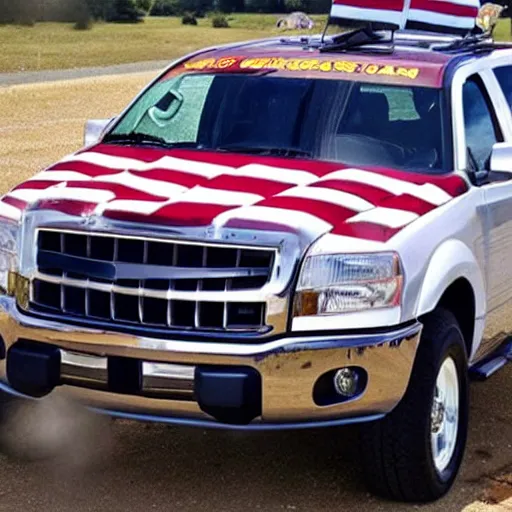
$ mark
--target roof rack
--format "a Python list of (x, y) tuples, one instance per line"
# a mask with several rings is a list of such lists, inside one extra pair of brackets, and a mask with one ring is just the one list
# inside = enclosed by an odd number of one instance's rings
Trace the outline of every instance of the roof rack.
[[(302, 37), (298, 39), (280, 39), (283, 44), (301, 45), (308, 49), (314, 48), (322, 52), (344, 52), (351, 51), (392, 54), (396, 46), (416, 48), (452, 54), (465, 53), (476, 53), (491, 52), (497, 49), (506, 48), (512, 48), (511, 44), (494, 42), (492, 34), (503, 8), (494, 4), (485, 4), (480, 10), (476, 19), (474, 29), (463, 31), (453, 28), (447, 35), (443, 27), (426, 24), (427, 28), (418, 27), (416, 23), (412, 23), (415, 29), (400, 29), (398, 24), (389, 21), (377, 22), (353, 18), (346, 20), (354, 29), (332, 36), (327, 35), (328, 28), (333, 22), (339, 25), (341, 19), (329, 15), (324, 31), (320, 37)], [(343, 0), (339, 0), (332, 5), (344, 6)], [(397, 13), (390, 12), (387, 16), (392, 16)]]
[(467, 53), (480, 53), (491, 52), (498, 49), (512, 48), (512, 44), (508, 43), (495, 42), (492, 37), (485, 34), (479, 35), (471, 35), (451, 42), (447, 44), (435, 45), (431, 46), (431, 50), (450, 54)]
[(421, 47), (424, 48), (429, 49), (434, 45), (447, 45), (453, 43), (462, 39), (462, 36), (445, 34), (441, 34), (441, 33), (407, 29), (405, 30), (396, 31), (394, 37), (396, 44), (403, 46)]
[(512, 48), (512, 43), (507, 43), (497, 42), (488, 34), (472, 34), (465, 36), (441, 35), (436, 33), (409, 31), (395, 32), (395, 42), (401, 46), (407, 46), (422, 47), (434, 51), (451, 54), (489, 52), (497, 49)]
[(472, 34), (467, 36), (447, 35), (431, 32), (411, 30), (389, 31), (374, 31), (368, 26), (333, 36), (320, 35), (310, 36), (302, 36), (280, 39), (281, 44), (303, 47), (305, 49), (317, 49), (321, 52), (344, 52), (353, 51), (391, 54), (397, 48), (412, 48), (449, 54), (480, 53), (486, 53), (501, 49), (512, 49), (512, 43), (496, 42), (489, 35), (483, 34), (476, 35)]

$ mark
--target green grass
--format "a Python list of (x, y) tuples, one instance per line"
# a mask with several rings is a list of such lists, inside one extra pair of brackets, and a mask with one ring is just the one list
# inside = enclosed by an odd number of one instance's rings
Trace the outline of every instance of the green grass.
[[(100, 66), (155, 60), (171, 60), (196, 49), (216, 44), (273, 36), (281, 32), (274, 28), (279, 15), (257, 15), (244, 14), (229, 16), (230, 29), (212, 29), (210, 19), (199, 19), (199, 26), (182, 26), (180, 18), (149, 18), (143, 23), (134, 25), (101, 23), (94, 25), (93, 29), (88, 31), (75, 31), (72, 24), (58, 23), (40, 23), (34, 27), (0, 26), (0, 72), (7, 72), (73, 68), (77, 67)], [(321, 30), (323, 23), (323, 17), (315, 17), (318, 23), (317, 30)]]
[[(40, 23), (34, 27), (0, 26), (0, 72), (8, 72), (59, 69), (94, 66), (103, 66), (153, 60), (171, 60), (196, 49), (216, 44), (265, 37), (274, 36), (280, 33), (275, 27), (278, 15), (241, 14), (229, 16), (230, 29), (212, 29), (210, 19), (199, 19), (199, 26), (182, 26), (180, 18), (149, 18), (143, 23), (136, 25), (98, 23), (90, 31), (75, 31), (72, 24), (58, 23)], [(511, 40), (510, 20), (502, 20), (496, 32), (496, 38), (500, 40)], [(322, 29), (325, 17), (315, 16), (317, 32)]]
[(500, 41), (509, 41), (512, 39), (511, 28), (511, 24), (510, 20), (502, 20), (496, 29), (495, 36), (496, 39)]

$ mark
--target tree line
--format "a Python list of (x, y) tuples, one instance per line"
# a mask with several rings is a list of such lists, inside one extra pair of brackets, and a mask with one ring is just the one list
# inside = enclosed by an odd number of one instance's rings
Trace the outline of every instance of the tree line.
[[(0, 23), (14, 23), (31, 25), (38, 21), (60, 21), (88, 23), (97, 20), (112, 22), (135, 22), (142, 21), (146, 15), (161, 16), (174, 16), (190, 13), (200, 16), (211, 11), (216, 11), (225, 13), (240, 12), (280, 13), (296, 11), (303, 11), (309, 14), (325, 13), (329, 11), (332, 0), (0, 0)], [(512, 0), (493, 0), (508, 8), (505, 15), (512, 18)]]
[(14, 23), (28, 25), (32, 25), (38, 21), (52, 21), (75, 22), (86, 19), (92, 20), (101, 20), (109, 22), (133, 22), (142, 21), (146, 15), (165, 16), (181, 15), (187, 11), (199, 15), (212, 11), (217, 11), (226, 13), (237, 12), (258, 12), (279, 13), (299, 10), (311, 13), (327, 13), (331, 4), (331, 0), (0, 0), (0, 23)]
[(225, 13), (242, 12), (279, 13), (298, 11), (302, 11), (312, 14), (325, 14), (329, 12), (333, 0), (154, 0), (151, 12), (152, 15), (159, 16), (180, 15), (184, 12), (196, 12), (201, 13), (211, 11), (217, 11)]
[(85, 17), (95, 20), (113, 21), (122, 22), (139, 21), (150, 12), (153, 5), (153, 0), (0, 0), (0, 23), (17, 23), (27, 25), (31, 25), (38, 21), (57, 21), (68, 22), (77, 21)]

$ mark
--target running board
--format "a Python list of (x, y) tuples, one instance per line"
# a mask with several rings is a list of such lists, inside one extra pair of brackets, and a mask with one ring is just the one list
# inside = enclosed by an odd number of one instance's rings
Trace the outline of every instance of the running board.
[(489, 357), (473, 366), (470, 370), (470, 377), (475, 380), (482, 381), (486, 380), (504, 367), (507, 363), (512, 362), (512, 341), (508, 341)]

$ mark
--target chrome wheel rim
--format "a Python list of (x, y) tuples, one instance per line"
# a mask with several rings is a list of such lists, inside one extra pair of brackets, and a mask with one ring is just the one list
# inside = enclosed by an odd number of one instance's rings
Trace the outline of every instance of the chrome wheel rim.
[(432, 454), (436, 470), (440, 474), (445, 471), (452, 459), (457, 443), (459, 420), (459, 410), (460, 402), (459, 383), (457, 367), (453, 358), (448, 357), (441, 367), (437, 378), (431, 414), (431, 440)]

